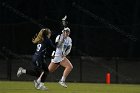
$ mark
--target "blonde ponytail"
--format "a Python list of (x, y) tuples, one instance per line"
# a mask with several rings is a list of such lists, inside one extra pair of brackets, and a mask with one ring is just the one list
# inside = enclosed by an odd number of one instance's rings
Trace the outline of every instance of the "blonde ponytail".
[(33, 43), (35, 44), (40, 43), (44, 40), (43, 37), (43, 31), (46, 29), (41, 29), (39, 33), (35, 36), (34, 37), (32, 40)]

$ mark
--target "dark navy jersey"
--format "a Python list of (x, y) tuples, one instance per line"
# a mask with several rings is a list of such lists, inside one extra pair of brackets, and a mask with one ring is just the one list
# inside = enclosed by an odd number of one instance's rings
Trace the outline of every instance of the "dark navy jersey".
[(53, 50), (54, 48), (55, 50), (55, 47), (52, 42), (51, 39), (47, 38), (45, 38), (43, 42), (37, 44), (37, 46), (36, 50), (35, 55), (42, 59), (42, 58), (46, 56), (50, 57)]

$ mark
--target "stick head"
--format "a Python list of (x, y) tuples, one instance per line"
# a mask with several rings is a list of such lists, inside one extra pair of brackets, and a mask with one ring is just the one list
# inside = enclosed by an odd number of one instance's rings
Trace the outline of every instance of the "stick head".
[(65, 15), (62, 19), (62, 21), (65, 21), (67, 19), (67, 15)]
[(67, 17), (67, 15), (65, 15), (62, 19), (62, 25), (65, 27), (67, 27), (68, 22), (66, 21)]

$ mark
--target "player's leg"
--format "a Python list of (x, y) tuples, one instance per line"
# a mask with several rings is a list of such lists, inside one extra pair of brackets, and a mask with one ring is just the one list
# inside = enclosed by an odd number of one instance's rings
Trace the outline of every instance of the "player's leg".
[(25, 74), (37, 77), (40, 75), (40, 71), (38, 70), (32, 69), (34, 70), (29, 69), (31, 70), (27, 69), (25, 69), (21, 67), (20, 66), (17, 72), (17, 77), (19, 77), (23, 74)]
[(65, 69), (63, 73), (63, 75), (60, 81), (59, 80), (59, 85), (60, 83), (63, 87), (67, 87), (67, 84), (66, 86), (65, 81), (67, 77), (73, 68), (73, 66), (69, 60), (65, 57), (64, 60), (63, 59), (60, 63), (60, 65), (64, 67)]
[(59, 67), (59, 63), (57, 63), (51, 62), (48, 67), (49, 72), (53, 72)]
[(51, 62), (48, 67), (49, 72), (53, 72), (60, 66), (60, 62), (64, 59), (63, 58), (59, 56), (55, 56), (52, 60), (51, 58)]
[[(32, 63), (33, 61), (34, 68), (37, 74), (36, 77), (37, 75), (37, 79), (39, 78), (43, 78), (42, 77), (45, 73), (42, 68), (42, 67), (44, 64), (43, 63), (43, 59), (38, 57), (39, 56), (34, 55), (33, 58)], [(41, 80), (36, 81), (38, 80), (34, 80), (34, 85), (36, 89), (42, 90), (46, 90), (48, 89), (44, 86), (44, 82), (41, 82)]]
[(48, 65), (45, 63), (42, 64), (42, 68), (44, 72), (44, 73), (40, 79), (41, 82), (45, 82), (46, 79), (48, 74), (49, 74)]
[(34, 80), (35, 84), (37, 84), (39, 85), (35, 88), (42, 90), (47, 90), (48, 88), (44, 86), (45, 81), (47, 77), (49, 71), (48, 70), (48, 65), (44, 62), (43, 64), (42, 62), (42, 67), (43, 71), (40, 76), (39, 76), (37, 80)]
[(39, 77), (41, 72), (41, 68), (40, 70), (41, 65), (40, 61), (37, 56), (33, 56), (32, 61), (32, 70), (26, 69), (25, 69), (21, 67), (18, 69), (17, 74), (18, 77), (22, 75), (23, 74), (27, 74), (33, 76)]
[(36, 80), (34, 80), (35, 88), (41, 90), (48, 90), (48, 89), (44, 84), (45, 80), (44, 82), (41, 78), (43, 77), (44, 74), (45, 76), (45, 72), (42, 72), (38, 79)]
[(26, 73), (26, 70), (21, 67), (20, 66), (17, 72), (17, 77), (19, 77), (24, 73)]
[(44, 84), (48, 74), (49, 70), (48, 71), (48, 66), (46, 62), (47, 61), (41, 60), (40, 64), (41, 62), (41, 68), (42, 72), (41, 73), (37, 79), (38, 80), (34, 80), (34, 83), (37, 84), (39, 85), (37, 87), (36, 85), (36, 89), (44, 90), (48, 90), (48, 89)]

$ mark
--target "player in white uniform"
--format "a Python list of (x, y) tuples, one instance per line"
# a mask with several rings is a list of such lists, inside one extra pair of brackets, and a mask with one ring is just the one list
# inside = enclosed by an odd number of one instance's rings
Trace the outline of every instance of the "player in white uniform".
[(57, 44), (56, 49), (57, 50), (53, 52), (52, 55), (54, 58), (52, 59), (50, 64), (48, 68), (50, 72), (54, 72), (60, 65), (65, 68), (63, 74), (63, 75), (60, 81), (59, 80), (59, 84), (66, 88), (67, 88), (67, 84), (66, 86), (65, 81), (67, 77), (73, 68), (73, 65), (71, 63), (66, 57), (70, 52), (72, 47), (72, 40), (69, 36), (70, 34), (70, 30), (67, 26), (62, 32), (62, 34), (57, 36), (55, 41)]

